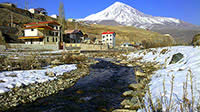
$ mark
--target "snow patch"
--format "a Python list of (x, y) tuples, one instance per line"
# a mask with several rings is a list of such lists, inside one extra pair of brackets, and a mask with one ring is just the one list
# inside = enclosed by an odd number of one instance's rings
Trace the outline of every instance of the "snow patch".
[[(48, 81), (50, 81), (56, 79), (56, 76), (62, 75), (67, 72), (69, 72), (78, 68), (76, 66), (75, 64), (70, 64), (72, 65), (63, 65), (57, 66), (52, 68), (48, 67), (42, 70), (28, 70), (14, 71), (10, 71), (0, 72), (0, 93), (4, 93), (9, 91), (12, 89), (10, 88), (19, 87), (23, 85), (28, 85), (32, 83), (42, 83)], [(51, 72), (55, 74), (55, 77), (50, 77), (45, 74)]]
[[(173, 106), (177, 106), (178, 111), (180, 111), (180, 105), (178, 104), (182, 102), (183, 93), (183, 83), (187, 82), (186, 81), (187, 76), (188, 78), (188, 82), (187, 80), (188, 87), (187, 89), (188, 93), (187, 97), (191, 103), (192, 101), (191, 87), (190, 78), (190, 70), (192, 73), (193, 87), (195, 102), (196, 105), (200, 99), (200, 54), (200, 48), (198, 47), (194, 48), (191, 46), (177, 46), (175, 47), (155, 48), (150, 50), (157, 51), (157, 53), (147, 52), (145, 56), (144, 53), (139, 53), (140, 51), (136, 53), (132, 53), (128, 56), (130, 60), (134, 58), (141, 57), (143, 57), (143, 61), (157, 62), (164, 66), (163, 67), (163, 68), (155, 72), (150, 83), (150, 88), (152, 95), (153, 102), (155, 103), (157, 98), (160, 98), (163, 93), (164, 93), (163, 88), (163, 82), (165, 79), (165, 90), (167, 91), (166, 95), (168, 102), (169, 100), (171, 88), (171, 80), (174, 75), (174, 87), (173, 94), (172, 98), (174, 102)], [(182, 53), (185, 57), (178, 62), (174, 64), (168, 64), (171, 60), (173, 55), (178, 53)], [(163, 49), (168, 49), (168, 51), (164, 54), (160, 53)], [(146, 105), (148, 105), (148, 103), (146, 100)], [(139, 111), (143, 111), (145, 110), (141, 110)], [(174, 111), (176, 110), (172, 110), (170, 111)]]

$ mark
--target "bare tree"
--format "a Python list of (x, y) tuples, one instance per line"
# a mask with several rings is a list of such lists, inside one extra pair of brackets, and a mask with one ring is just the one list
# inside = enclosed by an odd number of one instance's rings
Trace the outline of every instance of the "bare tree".
[(65, 22), (65, 16), (64, 5), (61, 1), (60, 3), (59, 10), (59, 23), (61, 24), (62, 30), (61, 29), (62, 33), (63, 33), (65, 29), (65, 24), (66, 20)]

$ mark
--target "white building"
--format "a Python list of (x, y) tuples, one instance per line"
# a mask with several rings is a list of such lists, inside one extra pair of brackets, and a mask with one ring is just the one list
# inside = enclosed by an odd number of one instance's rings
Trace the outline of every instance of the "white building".
[(133, 47), (133, 44), (128, 43), (125, 43), (121, 44), (121, 47)]
[(34, 14), (47, 15), (47, 11), (43, 8), (39, 8), (35, 9), (36, 8), (32, 8), (28, 10), (30, 13)]
[(111, 32), (107, 31), (108, 32), (103, 32), (102, 35), (102, 44), (107, 45), (111, 48), (115, 47), (115, 39), (116, 33), (115, 32)]
[(40, 11), (34, 8), (30, 8), (32, 9), (27, 10), (33, 14), (39, 14), (40, 12)]
[(76, 20), (72, 18), (70, 18), (66, 21), (71, 22), (76, 22)]
[(50, 16), (53, 18), (58, 19), (58, 15), (54, 14)]

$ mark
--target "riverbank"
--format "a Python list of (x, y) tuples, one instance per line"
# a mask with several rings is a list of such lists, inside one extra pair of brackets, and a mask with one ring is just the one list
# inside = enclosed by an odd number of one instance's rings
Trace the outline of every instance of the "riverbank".
[(122, 108), (113, 110), (113, 112), (136, 112), (138, 109), (143, 108), (144, 105), (143, 104), (144, 100), (143, 99), (146, 93), (148, 92), (149, 88), (149, 83), (150, 83), (153, 72), (159, 69), (160, 67), (161, 66), (157, 63), (153, 62), (141, 62), (141, 58), (134, 58), (136, 59), (126, 60), (122, 60), (120, 64), (125, 64), (126, 66), (133, 67), (135, 75), (136, 83), (133, 83), (128, 86), (129, 90), (124, 92), (122, 95), (124, 98), (124, 99), (121, 103)]
[[(50, 96), (57, 93), (62, 90), (72, 87), (79, 79), (89, 74), (89, 66), (98, 62), (93, 60), (93, 62), (89, 62), (85, 65), (82, 63), (78, 69), (74, 71), (67, 73), (64, 74), (60, 76), (55, 80), (39, 84), (32, 84), (28, 86), (13, 89), (13, 91), (9, 93), (9, 92), (2, 97), (2, 101), (3, 108), (7, 109), (11, 107), (14, 107), (21, 104), (30, 103), (40, 98), (44, 98), (48, 96)], [(147, 63), (141, 63), (140, 64), (138, 60), (135, 60), (127, 61), (128, 59), (126, 55), (130, 53), (126, 52), (114, 52), (112, 53), (91, 53), (83, 54), (87, 57), (108, 59), (109, 60), (117, 66), (122, 67), (127, 67), (131, 69), (131, 71), (134, 71), (131, 75), (133, 75), (134, 77), (134, 72), (135, 72), (136, 77), (133, 79), (135, 80), (136, 78), (137, 83), (144, 83), (145, 85), (149, 81), (145, 79), (147, 75), (143, 76), (142, 72), (150, 72), (149, 68), (154, 69), (152, 66), (155, 64)], [(133, 84), (130, 83), (125, 87), (123, 86), (125, 90), (124, 91), (128, 90), (128, 85), (131, 88), (130, 84), (131, 86), (132, 84), (132, 88), (135, 88), (135, 82), (133, 83), (132, 81)], [(131, 90), (135, 93), (140, 94), (140, 93), (145, 94), (145, 91), (137, 91), (139, 87), (135, 89), (137, 90)], [(122, 106), (127, 108), (131, 106), (128, 104), (123, 105), (124, 103), (121, 103)], [(121, 70), (123, 71), (119, 71), (120, 74), (122, 74), (126, 72), (127, 71)], [(120, 96), (124, 92), (120, 90), (122, 93), (121, 93), (116, 96)], [(130, 97), (129, 95), (122, 95), (125, 97)], [(108, 67), (108, 70), (111, 70), (112, 73), (114, 71)], [(124, 99), (129, 102), (128, 98)], [(119, 70), (114, 67), (113, 69)], [(115, 108), (113, 108), (109, 111), (111, 111)], [(110, 91), (113, 92), (112, 88)], [(120, 102), (125, 102), (121, 100)], [(113, 103), (117, 103), (118, 102), (113, 102)], [(108, 80), (112, 80), (114, 79), (110, 79)], [(107, 88), (106, 91), (108, 92)], [(113, 104), (112, 103), (108, 103), (111, 104)], [(148, 65), (150, 66), (145, 66)], [(143, 67), (142, 69), (140, 68)], [(24, 93), (23, 95), (21, 94)]]
[(81, 64), (81, 67), (77, 67), (79, 68), (70, 72), (66, 72), (61, 75), (57, 76), (56, 77), (54, 80), (47, 81), (40, 83), (34, 83), (17, 87), (12, 88), (10, 91), (0, 94), (0, 111), (4, 111), (12, 107), (14, 107), (18, 105), (32, 102), (39, 98), (43, 98), (57, 93), (60, 91), (61, 91), (72, 86), (76, 83), (76, 81), (85, 76), (89, 73), (89, 67), (91, 63), (95, 63), (94, 61), (87, 64)]

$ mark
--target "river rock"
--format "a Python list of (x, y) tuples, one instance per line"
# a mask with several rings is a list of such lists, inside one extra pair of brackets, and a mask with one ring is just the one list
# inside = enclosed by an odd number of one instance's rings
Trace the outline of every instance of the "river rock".
[(169, 64), (174, 64), (181, 60), (184, 56), (182, 53), (178, 53), (173, 55), (171, 60)]
[(123, 100), (121, 103), (121, 104), (125, 109), (129, 109), (136, 110), (140, 108), (140, 106), (138, 102), (137, 103), (137, 99), (133, 98), (131, 100), (127, 99)]
[(123, 94), (124, 97), (129, 97), (133, 96), (134, 92), (133, 90), (128, 90), (130, 91), (125, 91)]
[(137, 84), (132, 83), (134, 84), (130, 84), (128, 87), (133, 90), (136, 91), (136, 90), (140, 90), (145, 88), (145, 86), (139, 83)]
[(135, 65), (140, 66), (141, 66), (144, 65), (139, 62), (135, 62)]
[(113, 111), (111, 112), (138, 112), (135, 110), (123, 109), (117, 109)]
[(133, 105), (133, 103), (130, 103), (132, 102), (128, 99), (124, 99), (120, 104), (125, 107), (126, 106), (127, 107), (131, 105)]
[(129, 63), (125, 60), (120, 61), (121, 64), (125, 64)]
[(64, 64), (57, 59), (54, 60), (50, 63), (53, 65), (59, 65)]
[(140, 70), (135, 70), (135, 75), (139, 77), (146, 77), (146, 74), (139, 71)]
[(53, 72), (46, 72), (45, 74), (50, 77), (55, 77), (57, 75)]

